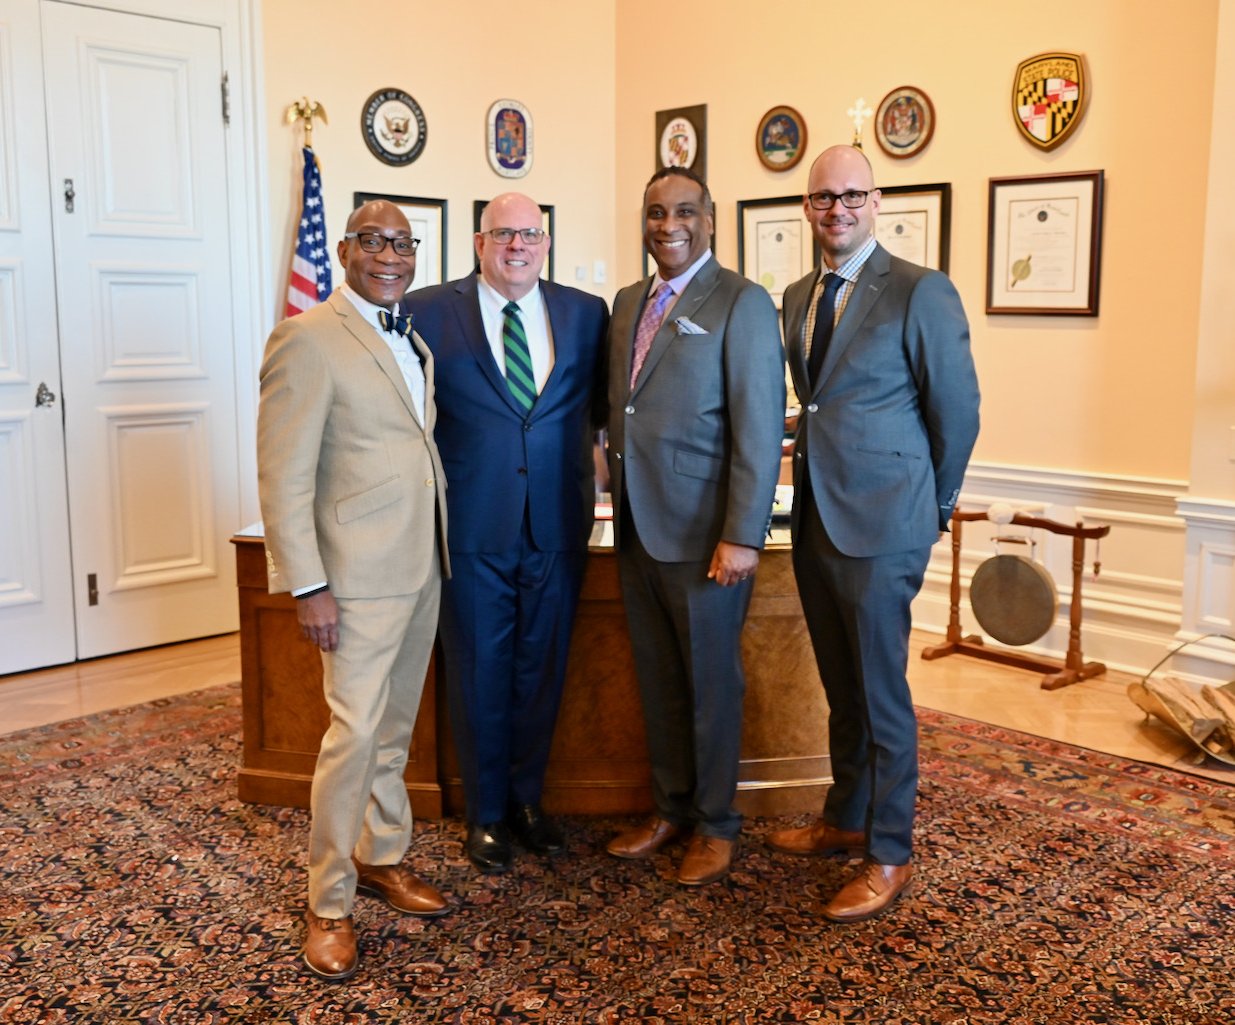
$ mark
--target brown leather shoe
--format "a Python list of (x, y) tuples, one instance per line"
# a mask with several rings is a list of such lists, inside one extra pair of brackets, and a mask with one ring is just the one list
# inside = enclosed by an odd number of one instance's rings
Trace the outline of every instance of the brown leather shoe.
[(357, 870), (357, 892), (382, 899), (395, 910), (405, 914), (421, 917), (438, 917), (451, 911), (450, 905), (438, 891), (423, 881), (402, 865), (378, 866), (366, 865), (353, 858), (353, 862)]
[(651, 856), (668, 843), (683, 834), (683, 829), (657, 816), (654, 816), (646, 822), (622, 833), (609, 842), (606, 848), (607, 852), (616, 857), (628, 859), (643, 859)]
[(910, 883), (913, 875), (912, 866), (908, 864), (899, 866), (882, 865), (868, 860), (863, 865), (857, 876), (842, 888), (822, 912), (825, 917), (833, 921), (844, 923), (860, 921), (882, 913)]
[(350, 977), (356, 972), (359, 963), (356, 938), (351, 915), (341, 919), (331, 919), (319, 917), (310, 911), (306, 913), (307, 933), (302, 955), (305, 964), (315, 975), (328, 981), (341, 981)]
[(866, 845), (865, 833), (860, 831), (843, 830), (818, 820), (806, 826), (775, 831), (767, 836), (766, 841), (774, 850), (797, 855), (817, 855), (845, 850), (864, 850)]
[(701, 886), (719, 880), (729, 873), (736, 841), (696, 833), (692, 838), (679, 870), (678, 883), (687, 886)]

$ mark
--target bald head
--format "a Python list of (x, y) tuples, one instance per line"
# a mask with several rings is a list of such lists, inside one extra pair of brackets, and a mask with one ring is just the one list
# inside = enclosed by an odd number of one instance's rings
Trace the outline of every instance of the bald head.
[[(484, 207), (480, 220), (480, 229), (473, 238), (483, 280), (503, 297), (516, 302), (536, 286), (551, 244), (551, 238), (546, 234), (534, 242), (527, 242), (520, 233), (527, 229), (542, 230), (543, 218), (539, 205), (528, 196), (514, 191), (497, 196)], [(508, 242), (498, 242), (490, 233), (507, 228), (513, 235)]]
[[(873, 234), (880, 203), (880, 193), (875, 187), (872, 167), (862, 151), (852, 146), (840, 145), (825, 149), (811, 165), (804, 204), (804, 211), (828, 267), (835, 270), (862, 248)], [(823, 194), (824, 201), (831, 196), (831, 205), (826, 209), (816, 209), (809, 197)], [(860, 201), (860, 206), (850, 207), (845, 205), (845, 195), (851, 202)]]
[(404, 234), (410, 234), (410, 227), (406, 217), (397, 206), (387, 200), (373, 200), (359, 206), (350, 214), (345, 231), (349, 233), (358, 230), (357, 225), (368, 223), (389, 222), (391, 225), (401, 227)]

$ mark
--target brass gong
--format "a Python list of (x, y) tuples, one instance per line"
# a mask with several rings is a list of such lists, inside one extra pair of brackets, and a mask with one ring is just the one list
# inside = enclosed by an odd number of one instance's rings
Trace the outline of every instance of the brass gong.
[[(1058, 597), (1053, 580), (1048, 572), (1035, 560), (1020, 555), (997, 554), (981, 564), (973, 574), (970, 584), (970, 602), (972, 610), (984, 632), (997, 640), (1009, 645), (1026, 645), (1042, 637), (1054, 623), (1058, 610)], [(1023, 537), (996, 537), (997, 553), (999, 543), (1028, 544)]]

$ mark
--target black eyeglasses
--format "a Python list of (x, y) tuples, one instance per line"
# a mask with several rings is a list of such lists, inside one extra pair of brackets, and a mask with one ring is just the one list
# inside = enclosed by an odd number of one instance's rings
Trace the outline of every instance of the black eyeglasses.
[(839, 198), (843, 206), (848, 209), (855, 209), (863, 207), (867, 201), (870, 191), (849, 190), (839, 194), (826, 191), (811, 193), (806, 197), (812, 208), (819, 210), (830, 210)]
[(534, 227), (520, 229), (504, 228), (491, 229), (480, 233), (490, 236), (496, 243), (504, 245), (512, 242), (516, 234), (520, 236), (523, 242), (528, 245), (538, 245), (545, 239), (546, 233), (543, 229)]
[(388, 237), (378, 233), (370, 232), (349, 232), (344, 235), (343, 239), (356, 239), (364, 252), (372, 254), (382, 253), (388, 245), (392, 246), (397, 255), (406, 257), (415, 254), (421, 240), (410, 236)]

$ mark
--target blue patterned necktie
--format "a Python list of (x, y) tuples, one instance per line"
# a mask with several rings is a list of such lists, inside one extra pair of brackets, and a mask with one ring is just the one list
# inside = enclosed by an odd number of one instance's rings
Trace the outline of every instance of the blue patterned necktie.
[(827, 273), (824, 279), (824, 288), (819, 299), (813, 331), (807, 356), (808, 370), (808, 381), (812, 388), (816, 384), (833, 331), (835, 312), (835, 298), (844, 279), (833, 273)]
[(502, 309), (504, 316), (502, 331), (505, 359), (505, 372), (507, 387), (525, 414), (530, 411), (536, 400), (537, 392), (528, 344), (518, 305), (509, 301)]

